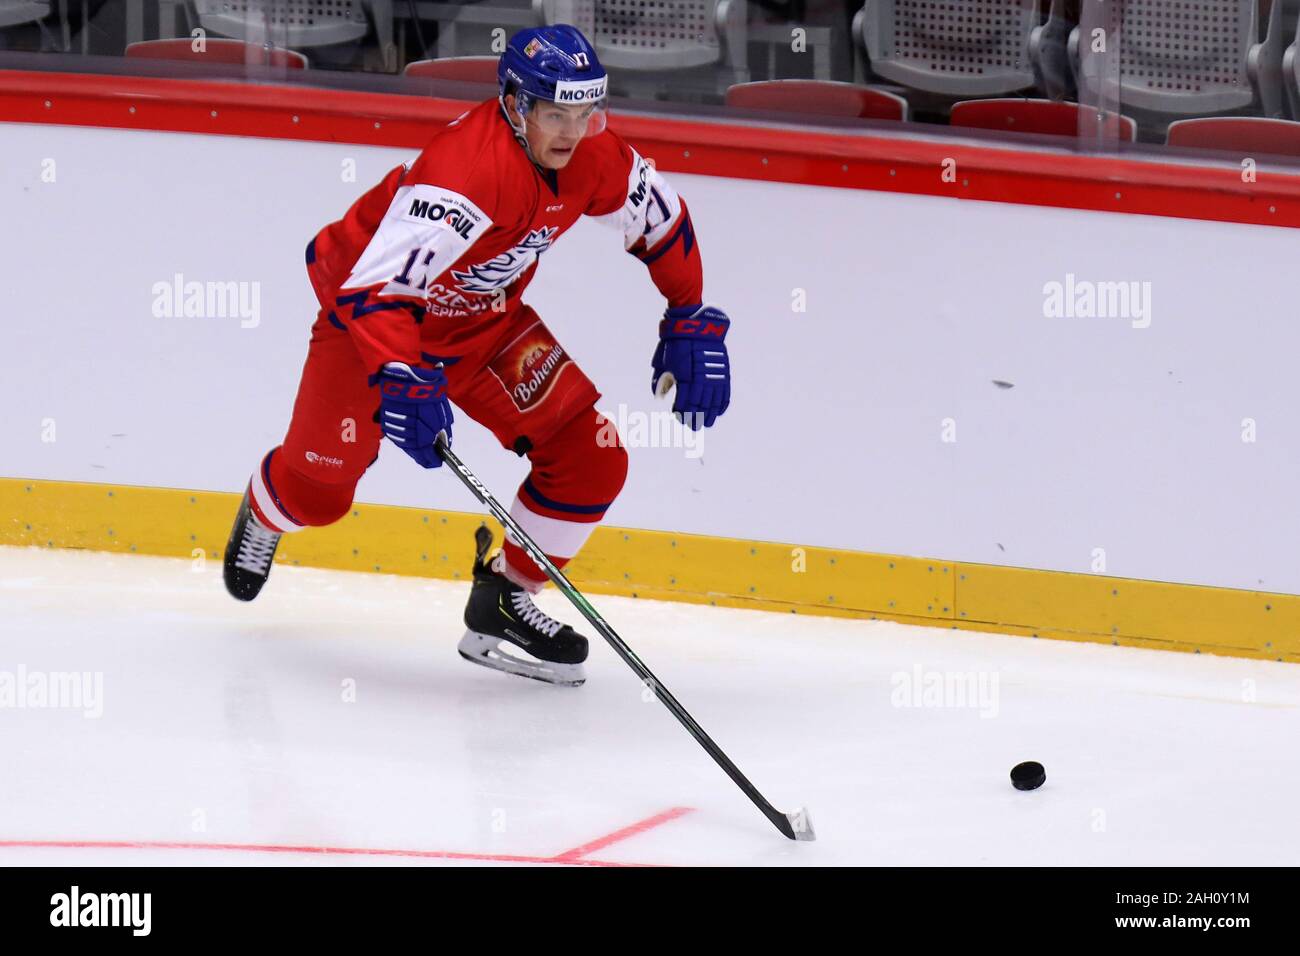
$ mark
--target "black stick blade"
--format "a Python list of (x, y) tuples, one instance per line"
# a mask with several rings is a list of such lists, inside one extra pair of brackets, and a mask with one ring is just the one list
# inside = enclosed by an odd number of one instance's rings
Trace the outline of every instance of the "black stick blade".
[(789, 829), (781, 827), (782, 832), (790, 839), (803, 842), (811, 842), (816, 840), (815, 831), (808, 810), (804, 808), (800, 808), (784, 815)]

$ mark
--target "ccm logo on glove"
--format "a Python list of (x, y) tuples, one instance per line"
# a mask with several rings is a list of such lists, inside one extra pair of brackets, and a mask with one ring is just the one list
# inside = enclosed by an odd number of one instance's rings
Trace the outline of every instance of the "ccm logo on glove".
[(446, 376), (441, 366), (433, 368), (414, 368), (401, 362), (388, 362), (374, 379), (379, 386), (380, 406), (376, 418), (385, 436), (400, 447), (424, 468), (440, 467), (442, 460), (435, 447), (440, 437), (450, 448), (453, 418), (450, 402), (446, 397), (448, 384)]
[(414, 401), (422, 401), (445, 394), (445, 386), (423, 384), (389, 380), (382, 383), (381, 392), (384, 396), (394, 398), (402, 398)]
[(718, 307), (697, 305), (667, 309), (660, 324), (660, 342), (652, 359), (652, 392), (661, 397), (675, 390), (673, 410), (677, 418), (693, 430), (712, 426), (730, 405), (730, 371), (729, 358), (724, 340), (730, 324), (729, 318)]
[[(709, 319), (683, 318), (674, 320), (665, 319), (664, 325), (671, 321), (671, 327), (667, 330), (667, 334), (674, 335), (708, 336), (721, 340), (725, 335), (728, 327), (727, 323)], [(661, 329), (661, 335), (665, 333)]]

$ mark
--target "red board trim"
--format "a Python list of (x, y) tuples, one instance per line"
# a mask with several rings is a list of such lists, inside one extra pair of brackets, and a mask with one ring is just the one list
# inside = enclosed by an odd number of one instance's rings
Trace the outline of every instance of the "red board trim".
[[(1300, 228), (1300, 176), (1260, 169), (1255, 182), (1245, 182), (1239, 166), (1155, 161), (851, 132), (615, 113), (610, 125), (663, 170), (731, 178), (873, 190), (964, 199)], [(361, 144), (418, 149), (440, 127), (472, 105), (460, 100), (252, 83), (0, 70), (0, 121), (151, 130)], [(954, 175), (942, 175), (948, 163)]]

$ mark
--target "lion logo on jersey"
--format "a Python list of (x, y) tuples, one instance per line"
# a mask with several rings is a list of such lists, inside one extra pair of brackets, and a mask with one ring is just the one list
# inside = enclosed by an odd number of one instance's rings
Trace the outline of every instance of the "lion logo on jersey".
[(544, 227), (531, 232), (517, 245), (483, 263), (470, 266), (466, 271), (452, 270), (452, 274), (462, 292), (474, 294), (490, 294), (511, 284), (528, 268), (536, 262), (542, 252), (548, 248), (558, 232), (558, 227)]

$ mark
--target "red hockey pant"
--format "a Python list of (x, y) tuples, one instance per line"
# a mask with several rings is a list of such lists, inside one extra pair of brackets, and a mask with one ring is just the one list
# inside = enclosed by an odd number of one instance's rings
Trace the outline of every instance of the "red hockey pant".
[[(527, 455), (532, 466), (512, 505), (511, 515), (559, 567), (576, 555), (624, 485), (628, 458), (614, 425), (593, 408), (600, 394), (530, 308), (523, 306), (502, 323), (502, 334), (477, 354), (454, 356), (424, 354), (425, 365), (443, 360), (451, 400), (458, 409), (493, 432), (504, 447)], [(382, 433), (375, 419), (381, 400), (345, 330), (324, 311), (315, 324), (289, 429), (282, 444), (266, 454), (249, 482), (254, 513), (265, 526), (283, 532), (331, 524), (348, 513), (359, 479), (378, 456)], [(545, 583), (545, 576), (514, 541), (505, 542), (506, 574), (534, 591)]]

